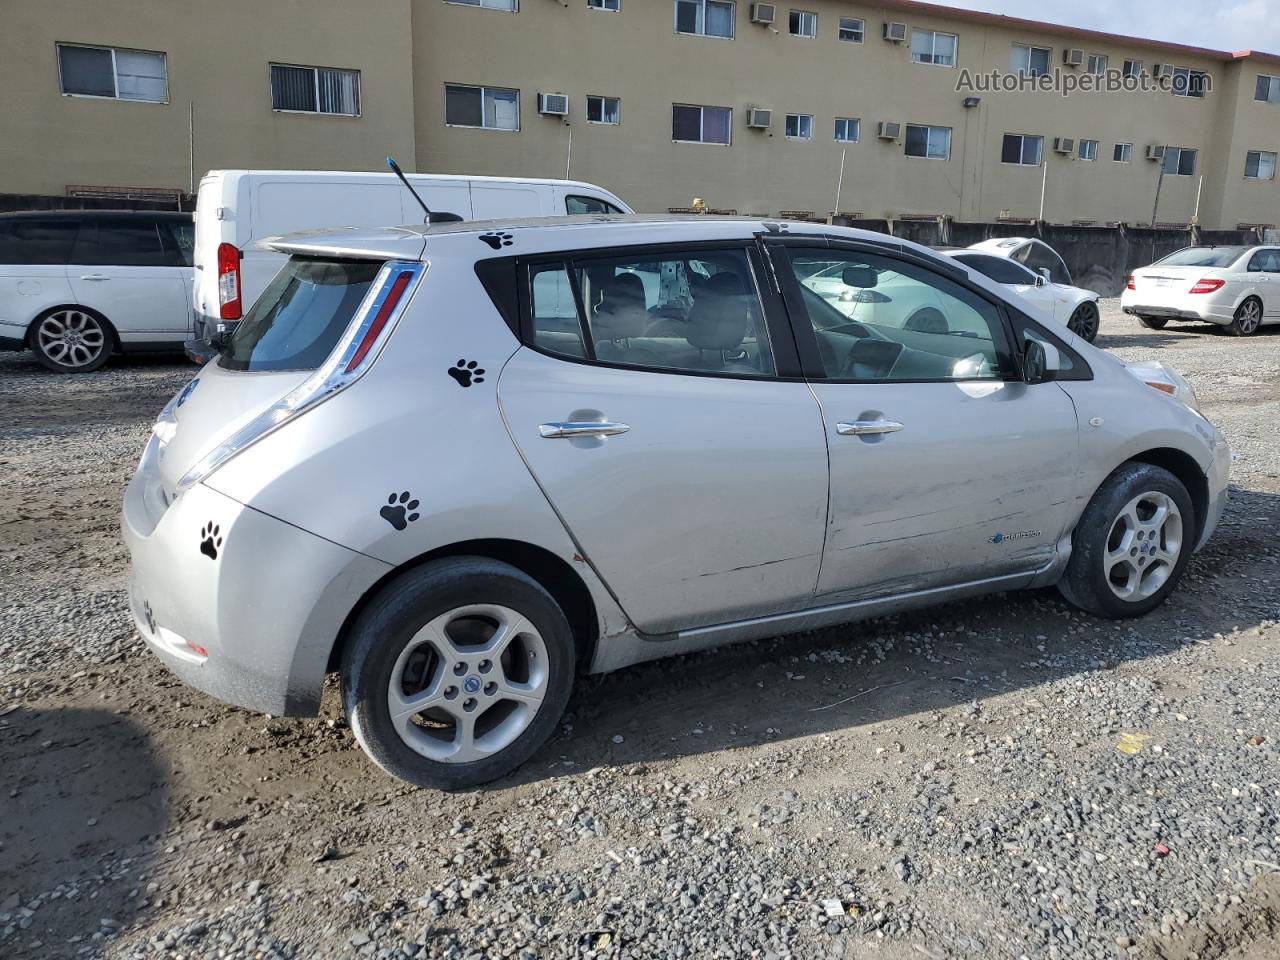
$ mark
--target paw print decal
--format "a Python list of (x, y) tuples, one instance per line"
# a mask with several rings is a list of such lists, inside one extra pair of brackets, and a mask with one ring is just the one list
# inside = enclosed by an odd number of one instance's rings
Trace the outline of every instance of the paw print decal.
[(484, 382), (485, 369), (479, 368), (477, 362), (460, 359), (455, 366), (450, 368), (447, 373), (464, 388)]
[(223, 538), (219, 535), (221, 527), (209, 522), (201, 531), (200, 553), (214, 560), (217, 559), (219, 550), (223, 542)]
[(408, 524), (419, 519), (420, 515), (416, 512), (420, 504), (407, 490), (397, 496), (394, 492), (388, 497), (388, 502), (379, 511), (381, 516), (398, 531), (406, 530)]
[(156, 632), (156, 625), (153, 612), (149, 601), (144, 601), (143, 608), (143, 613), (148, 633), (154, 635)]
[(479, 239), (490, 246), (493, 250), (498, 250), (502, 247), (510, 246), (513, 244), (514, 238), (512, 234), (504, 232), (491, 232), (480, 235)]

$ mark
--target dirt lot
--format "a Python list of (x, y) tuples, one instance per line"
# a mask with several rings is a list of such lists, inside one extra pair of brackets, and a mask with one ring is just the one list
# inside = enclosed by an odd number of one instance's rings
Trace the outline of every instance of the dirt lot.
[(1187, 374), (1238, 454), (1232, 504), (1223, 526), (1168, 606), (1136, 624), (1109, 624), (1076, 614), (1049, 592), (1008, 595), (632, 669), (581, 682), (559, 735), (515, 777), (474, 793), (452, 796), (409, 789), (382, 775), (359, 754), (331, 694), (320, 719), (279, 720), (223, 706), (177, 683), (147, 655), (125, 614), (126, 556), (118, 536), (118, 502), (156, 412), (194, 371), (173, 361), (133, 361), (78, 379), (47, 375), (26, 355), (0, 356), (0, 956), (17, 958), (94, 956), (639, 957), (1055, 958), (1094, 957), (1263, 959), (1280, 956), (1280, 436), (1280, 328), (1243, 342), (1199, 326), (1146, 332), (1109, 305), (1099, 343), (1127, 360), (1165, 358)]

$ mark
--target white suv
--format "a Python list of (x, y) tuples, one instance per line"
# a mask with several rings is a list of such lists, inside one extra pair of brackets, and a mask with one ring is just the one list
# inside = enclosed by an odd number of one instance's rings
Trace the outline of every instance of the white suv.
[(1201, 321), (1223, 326), (1233, 336), (1248, 336), (1264, 325), (1280, 322), (1280, 248), (1267, 246), (1202, 246), (1184, 248), (1129, 276), (1121, 300), (1123, 312), (1139, 317), (1142, 324), (1152, 329), (1162, 329), (1170, 320)]
[(40, 363), (54, 372), (83, 373), (101, 368), (113, 352), (179, 350), (192, 333), (192, 215), (173, 212), (75, 211), (0, 214), (0, 349), (32, 350)]
[[(1056, 584), (1074, 604), (1104, 617), (1146, 614), (1174, 591), (1193, 552), (1213, 533), (1226, 503), (1229, 450), (1181, 377), (1155, 364), (1129, 368), (1059, 327), (1043, 326), (1011, 291), (923, 248), (882, 235), (831, 227), (731, 219), (598, 217), (332, 232), (271, 242), (290, 258), (220, 353), (163, 411), (124, 499), (124, 534), (132, 556), (131, 610), (154, 653), (188, 682), (220, 698), (272, 714), (315, 714), (327, 671), (341, 670), (343, 702), (358, 741), (385, 770), (418, 784), (455, 788), (499, 777), (524, 761), (555, 728), (578, 670), (592, 671), (998, 591)], [(833, 266), (855, 296), (893, 278), (871, 321), (850, 320), (826, 292)]]

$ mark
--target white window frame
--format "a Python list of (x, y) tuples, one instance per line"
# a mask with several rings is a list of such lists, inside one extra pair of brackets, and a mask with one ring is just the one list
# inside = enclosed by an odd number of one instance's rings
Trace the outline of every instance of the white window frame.
[[(937, 161), (949, 161), (951, 157), (951, 151), (953, 135), (953, 129), (949, 127), (907, 123), (903, 132), (903, 138), (904, 154), (907, 158)], [(926, 130), (926, 151), (924, 155), (911, 154), (907, 152), (909, 140), (905, 133), (912, 127)], [(936, 156), (932, 154), (930, 149), (933, 135), (935, 131), (945, 131), (947, 135), (947, 150), (945, 156)]]
[[(170, 99), (167, 58), (167, 52), (90, 44), (55, 42), (55, 56), (57, 63), (60, 94), (65, 97), (106, 100), (114, 100), (124, 102), (169, 105)], [(114, 92), (112, 96), (69, 92), (65, 90), (62, 74), (62, 60), (60, 52), (61, 48), (73, 48), (109, 51), (111, 53), (113, 86)], [(119, 96), (119, 71), (117, 63), (117, 51), (122, 52), (143, 54), (160, 57), (164, 66), (165, 88), (164, 100), (156, 100)]]
[[(1011, 54), (1010, 67), (1014, 72), (1024, 76), (1039, 76), (1046, 75), (1050, 72), (1052, 65), (1052, 48), (1027, 43), (1015, 42), (1011, 44)], [(1041, 71), (1035, 70), (1032, 65), (1032, 55), (1037, 52), (1043, 52), (1045, 56), (1045, 69)], [(1016, 53), (1024, 54), (1025, 65), (1019, 67), (1013, 63), (1013, 55)]]
[[(727, 147), (732, 145), (733, 129), (733, 108), (710, 105), (683, 103), (672, 103), (672, 141), (676, 143), (684, 143)], [(677, 140), (674, 135), (674, 111), (676, 107), (694, 108), (700, 110), (700, 123), (699, 132), (700, 140)], [(729, 122), (725, 125), (728, 132), (728, 140), (723, 143), (716, 141), (705, 141), (705, 112), (708, 109), (727, 111)]]
[(1109, 56), (1100, 54), (1088, 54), (1086, 62), (1086, 73), (1093, 75), (1105, 75), (1109, 65)]
[[(1079, 139), (1077, 146), (1077, 158), (1086, 162), (1096, 162), (1098, 154), (1099, 145), (1099, 141), (1088, 139)], [(1086, 145), (1091, 145), (1091, 149), (1086, 150)]]
[[(1206, 71), (1188, 67), (1175, 67), (1172, 82), (1170, 86), (1170, 91), (1174, 96), (1195, 99), (1207, 99), (1207, 84), (1202, 85), (1199, 95), (1191, 92), (1192, 88), (1191, 79), (1193, 75), (1199, 75), (1208, 80), (1209, 76)], [(1179, 75), (1185, 75), (1187, 79), (1184, 89), (1179, 92), (1177, 80)]]
[[(444, 109), (445, 126), (450, 128), (483, 130), (507, 133), (518, 133), (521, 129), (521, 91), (517, 88), (510, 88), (449, 82), (445, 82), (444, 87), (445, 104)], [(448, 92), (450, 87), (455, 88), (472, 89), (480, 91), (481, 103), (481, 125), (448, 123)], [(516, 126), (512, 128), (497, 126), (489, 126), (485, 124), (485, 96), (488, 91), (500, 91), (514, 92), (516, 96)]]
[[(1274, 151), (1250, 150), (1246, 153), (1245, 180), (1270, 181), (1274, 181), (1276, 178), (1277, 161), (1280, 160), (1280, 156)], [(1271, 171), (1271, 176), (1267, 177), (1263, 177), (1257, 174), (1252, 176), (1248, 173), (1249, 157), (1258, 157), (1258, 163), (1259, 173), (1261, 170), (1261, 157), (1270, 157)]]
[[(813, 137), (813, 127), (814, 115), (798, 113), (787, 113), (784, 119), (784, 135), (786, 139), (796, 141), (811, 141)], [(789, 129), (793, 117), (796, 121), (796, 134), (790, 134)], [(807, 119), (808, 133), (806, 136), (803, 131)]]
[[(1113, 149), (1113, 162), (1122, 163), (1132, 163), (1133, 143), (1116, 143)], [(1120, 151), (1120, 157), (1116, 156), (1116, 151)]]
[[(1167, 146), (1165, 152), (1165, 158), (1162, 163), (1162, 167), (1165, 176), (1195, 176), (1198, 165), (1198, 148), (1185, 148), (1173, 146)], [(1167, 168), (1169, 164), (1169, 157), (1175, 153), (1178, 155), (1178, 162), (1177, 167), (1181, 168), (1181, 157), (1183, 153), (1190, 153), (1194, 155), (1191, 173), (1182, 173), (1177, 170), (1170, 172)]]
[[(861, 44), (865, 41), (865, 22), (862, 18), (848, 17), (840, 17), (838, 27), (838, 39), (842, 42)], [(847, 31), (851, 33), (856, 32), (856, 39), (842, 35)], [(857, 23), (856, 27), (852, 26)]]
[[(811, 39), (817, 37), (818, 27), (818, 13), (811, 11), (792, 9), (788, 11), (788, 26), (790, 35), (799, 38)], [(797, 32), (793, 27), (793, 20), (797, 21), (795, 25), (801, 30), (806, 22), (811, 26), (811, 32)]]
[[(917, 64), (954, 69), (958, 63), (958, 35), (936, 30), (913, 28), (911, 40), (910, 54), (912, 62)], [(950, 37), (953, 41), (952, 63), (937, 63), (936, 58), (937, 39), (940, 37)], [(917, 59), (917, 54), (915, 50), (915, 38), (917, 34), (929, 34), (931, 38), (929, 60), (923, 60)]]
[[(355, 119), (362, 117), (363, 90), (361, 70), (356, 69), (332, 67), (321, 67), (303, 64), (288, 63), (277, 61), (269, 61), (268, 76), (272, 98), (272, 113)], [(309, 70), (312, 72), (317, 110), (300, 110), (288, 108), (278, 108), (274, 106), (274, 91), (272, 67)], [(346, 113), (320, 110), (320, 89), (319, 74), (321, 70), (333, 71), (355, 75), (355, 113)]]
[[(588, 94), (585, 98), (586, 104), (586, 122), (591, 124), (604, 125), (620, 125), (620, 98), (601, 95), (592, 95)], [(611, 100), (615, 105), (615, 120), (602, 119), (593, 121), (590, 117), (590, 105), (592, 100), (601, 100), (601, 117), (606, 116), (605, 104)]]
[(587, 5), (589, 9), (610, 12), (620, 12), (620, 0), (587, 0)]
[[(733, 40), (736, 36), (736, 0), (674, 0), (673, 7), (673, 26), (676, 34), (686, 36), (697, 36), (718, 39)], [(731, 32), (728, 36), (706, 33), (706, 7), (709, 2), (730, 7), (731, 11)], [(681, 2), (688, 2), (695, 3), (698, 8), (696, 29), (692, 32), (679, 30), (679, 6)]]
[(1144, 69), (1144, 60), (1127, 58), (1123, 61), (1122, 68), (1122, 78), (1140, 78)]
[[(1012, 133), (1007, 133), (1002, 137), (1001, 148), (1001, 163), (1005, 165), (1036, 168), (1042, 165), (1044, 157), (1044, 135), (1035, 135)], [(1019, 153), (1019, 160), (1016, 162), (1004, 160), (1003, 155), (1005, 140), (1013, 136), (1020, 140)], [(1028, 140), (1039, 141), (1039, 148), (1037, 152), (1037, 158), (1035, 163), (1027, 163), (1022, 159), (1025, 155), (1025, 147)]]
[[(860, 134), (861, 122), (860, 118), (842, 117), (835, 118), (834, 135), (835, 142), (842, 143), (856, 143), (860, 141)], [(840, 123), (845, 123), (846, 135), (850, 125), (852, 125), (854, 134), (851, 138), (847, 136), (843, 138), (838, 135)]]
[[(1264, 74), (1260, 73), (1255, 81), (1255, 89), (1254, 102), (1258, 102), (1270, 104), (1280, 104), (1280, 76)], [(1268, 82), (1268, 94), (1266, 99), (1257, 97), (1257, 82), (1265, 78)]]
[[(466, 6), (490, 10), (497, 12), (508, 12), (513, 13), (518, 12), (519, 6), (518, 0), (443, 0), (443, 2), (454, 5)], [(494, 4), (498, 2), (510, 5), (498, 6)]]

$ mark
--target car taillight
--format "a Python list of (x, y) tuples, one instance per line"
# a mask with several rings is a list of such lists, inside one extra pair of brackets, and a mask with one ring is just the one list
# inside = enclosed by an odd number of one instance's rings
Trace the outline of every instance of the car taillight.
[(348, 374), (358, 368), (365, 359), (369, 351), (377, 341), (387, 321), (398, 305), (408, 285), (415, 275), (412, 271), (405, 271), (398, 274), (393, 281), (373, 320), (367, 329), (345, 370)]
[(218, 248), (217, 255), (218, 277), (219, 317), (225, 320), (240, 320), (242, 313), (240, 269), (241, 252), (235, 245), (228, 243), (221, 243)]
[(1215, 292), (1223, 287), (1225, 283), (1223, 279), (1209, 278), (1203, 278), (1190, 289), (1190, 294), (1207, 294)]
[(1134, 275), (1129, 275), (1126, 280), (1126, 289), (1131, 290), (1136, 290), (1136, 281)]

